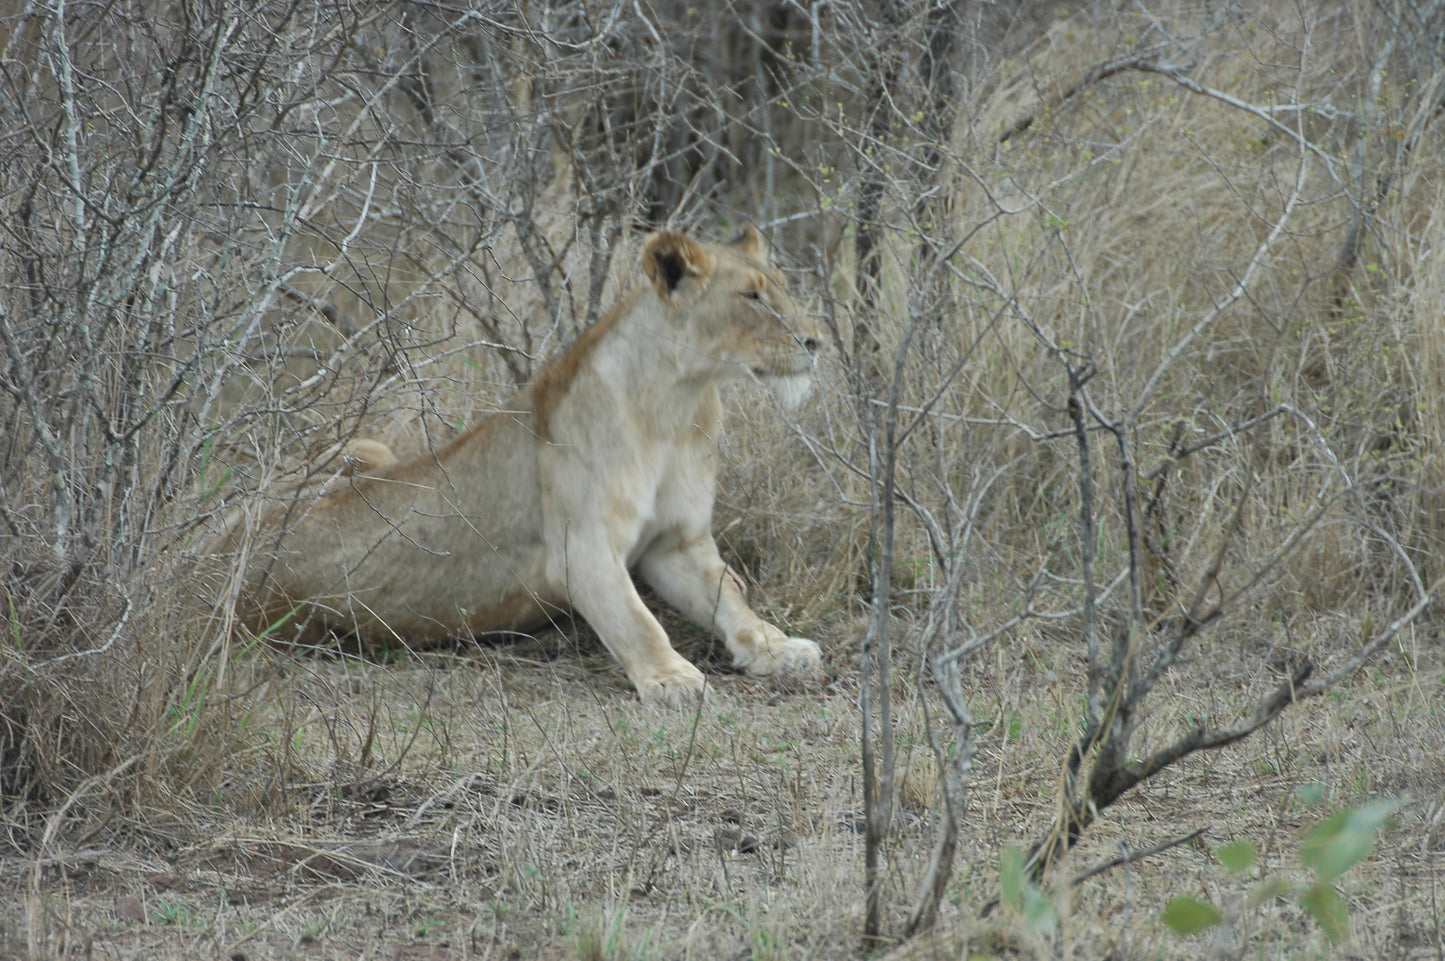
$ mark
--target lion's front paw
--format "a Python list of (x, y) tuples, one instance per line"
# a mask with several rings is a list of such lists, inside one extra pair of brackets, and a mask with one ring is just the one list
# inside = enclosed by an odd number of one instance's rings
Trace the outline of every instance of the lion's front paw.
[(686, 660), (679, 658), (678, 664), (650, 673), (647, 677), (635, 679), (634, 682), (643, 703), (668, 707), (692, 707), (703, 698), (705, 687), (705, 678), (701, 671)]
[(749, 658), (736, 664), (751, 674), (764, 676), (782, 673), (808, 674), (818, 669), (821, 659), (820, 648), (814, 641), (801, 638), (783, 636), (779, 631), (778, 636), (759, 645)]

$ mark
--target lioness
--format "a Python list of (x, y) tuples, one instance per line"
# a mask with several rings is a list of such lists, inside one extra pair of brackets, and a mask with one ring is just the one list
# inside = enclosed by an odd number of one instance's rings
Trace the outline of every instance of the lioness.
[(408, 642), (534, 628), (568, 606), (587, 619), (646, 701), (680, 704), (702, 694), (704, 675), (673, 649), (664, 630), (641, 600), (628, 571), (636, 569), (664, 600), (723, 639), (737, 666), (755, 674), (812, 670), (820, 661), (819, 647), (762, 621), (745, 603), (740, 582), (722, 561), (711, 532), (721, 418), (718, 383), (750, 374), (776, 382), (785, 401), (801, 401), (819, 344), (817, 330), (791, 301), (757, 231), (749, 228), (730, 245), (702, 244), (675, 232), (657, 232), (646, 241), (641, 260), (646, 280), (537, 375), (510, 406), (440, 450), (396, 464), (386, 446), (367, 441), (347, 457), (356, 471), (348, 482), (269, 522), (279, 529), (276, 552), (250, 568), (239, 613), (258, 632), (285, 620), (272, 634), (316, 637), (325, 630)]

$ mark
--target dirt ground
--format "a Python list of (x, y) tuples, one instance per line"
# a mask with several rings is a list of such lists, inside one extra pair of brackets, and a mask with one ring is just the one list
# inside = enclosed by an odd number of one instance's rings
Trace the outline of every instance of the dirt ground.
[[(218, 798), (214, 811), (158, 808), (149, 824), (119, 824), (94, 803), (95, 827), (33, 856), (0, 860), (0, 955), (134, 959), (844, 958), (862, 956), (862, 816), (856, 652), (834, 641), (825, 677), (791, 691), (728, 672), (694, 644), (714, 687), (697, 714), (643, 708), (605, 655), (588, 642), (542, 641), (489, 650), (407, 657), (391, 663), (269, 657), (264, 668), (277, 715), (303, 713), (288, 755), (298, 777), (252, 819), (225, 818), (238, 798)], [(1101, 818), (1057, 875), (1044, 921), (984, 907), (997, 896), (999, 851), (1034, 840), (1047, 825), (1079, 683), (1071, 650), (1040, 640), (1002, 650), (977, 672), (978, 754), (942, 936), (915, 947), (909, 957), (1056, 958), (1439, 958), (1445, 949), (1440, 903), (1445, 837), (1443, 677), (1436, 639), (1419, 652), (1399, 648), (1329, 699), (1295, 706), (1280, 722), (1241, 745), (1193, 758), (1147, 782)], [(1289, 892), (1260, 897), (1267, 880), (1305, 881), (1298, 854), (1305, 831), (1335, 810), (1388, 796), (1401, 804), (1373, 853), (1339, 882), (1354, 924), (1348, 939), (1332, 946)], [(899, 920), (933, 836), (935, 773), (920, 736), (919, 704), (899, 685), (901, 795), (890, 853), (890, 897)], [(1180, 938), (1159, 921), (1165, 903), (1185, 894), (1223, 907), (1226, 933)], [(1247, 877), (1230, 877), (1214, 855), (1222, 844), (1248, 839), (1259, 855)], [(1198, 838), (1070, 886), (1064, 878), (1203, 829)], [(1249, 692), (1250, 680), (1219, 674), (1211, 691), (1223, 702)], [(1190, 706), (1159, 701), (1160, 722)]]

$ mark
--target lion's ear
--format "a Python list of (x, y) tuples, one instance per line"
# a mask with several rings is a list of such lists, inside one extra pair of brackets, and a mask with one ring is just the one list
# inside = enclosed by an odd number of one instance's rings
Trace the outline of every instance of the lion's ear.
[(732, 245), (736, 248), (745, 256), (760, 263), (768, 263), (770, 255), (770, 249), (763, 235), (751, 223), (743, 226), (741, 233), (732, 241)]
[(668, 230), (652, 234), (645, 243), (643, 255), (644, 271), (663, 299), (668, 299), (685, 279), (691, 277), (703, 280), (711, 274), (715, 265), (715, 258), (695, 242), (683, 235)]

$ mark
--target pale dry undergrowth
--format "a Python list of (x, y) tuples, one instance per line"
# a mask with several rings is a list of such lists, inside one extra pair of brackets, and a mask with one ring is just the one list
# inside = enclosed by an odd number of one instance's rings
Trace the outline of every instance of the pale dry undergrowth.
[[(792, 690), (716, 672), (709, 702), (697, 715), (645, 709), (631, 698), (621, 674), (584, 636), (581, 648), (556, 637), (524, 648), (411, 656), (380, 664), (328, 658), (286, 660), (265, 670), (271, 690), (251, 719), (257, 754), (285, 753), (297, 777), (253, 816), (181, 811), (169, 846), (152, 844), (148, 854), (120, 843), (126, 825), (101, 822), (91, 842), (58, 845), (31, 893), (32, 861), (12, 856), (4, 861), (7, 951), (23, 951), (27, 935), (54, 954), (88, 943), (103, 957), (188, 957), (200, 952), (263, 958), (306, 952), (371, 958), (426, 951), (430, 957), (843, 957), (856, 953), (861, 907), (855, 653), (842, 643), (830, 648), (827, 679)], [(996, 852), (1007, 843), (1024, 844), (1048, 821), (1060, 750), (1079, 711), (1076, 657), (1053, 639), (1018, 638), (979, 679), (974, 708), (986, 722), (963, 835), (965, 849), (947, 920), (962, 919), (982, 950), (1013, 950), (1027, 957), (1106, 955), (1191, 958), (1198, 947), (1169, 934), (1156, 919), (1168, 897), (1204, 892), (1220, 902), (1240, 893), (1210, 854), (1220, 844), (1247, 838), (1261, 848), (1261, 871), (1299, 871), (1295, 856), (1303, 831), (1330, 810), (1382, 796), (1403, 798), (1402, 810), (1373, 857), (1344, 881), (1356, 928), (1346, 948), (1367, 956), (1439, 943), (1441, 916), (1430, 896), (1445, 839), (1438, 788), (1445, 780), (1440, 665), (1416, 639), (1321, 705), (1306, 705), (1246, 744), (1192, 760), (1145, 786), (1092, 829), (1064, 874), (1204, 828), (1201, 839), (1055, 893), (1058, 925), (1043, 935), (1006, 916), (976, 917), (996, 884)], [(931, 757), (920, 747), (921, 719), (905, 685), (899, 692), (905, 775), (895, 857), (905, 865), (921, 857), (929, 837)], [(1264, 956), (1311, 957), (1327, 944), (1303, 915), (1279, 903), (1264, 908), (1250, 930)], [(1263, 683), (1225, 669), (1209, 689), (1217, 704), (1161, 699), (1159, 729), (1183, 726), (1190, 712), (1227, 709)]]

